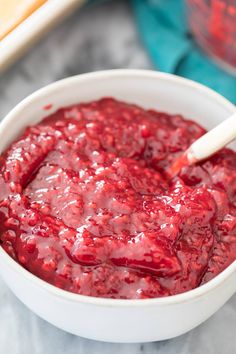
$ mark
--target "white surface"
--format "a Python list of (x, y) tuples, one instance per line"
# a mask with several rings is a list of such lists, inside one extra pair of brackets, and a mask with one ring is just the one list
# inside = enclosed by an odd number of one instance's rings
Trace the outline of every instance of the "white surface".
[[(142, 342), (167, 339), (181, 334), (193, 328), (205, 320), (223, 305), (234, 293), (236, 289), (236, 261), (222, 273), (206, 284), (199, 288), (186, 293), (166, 298), (145, 300), (115, 300), (94, 298), (72, 294), (56, 288), (42, 281), (26, 271), (9, 257), (4, 251), (0, 248), (0, 273), (9, 286), (24, 303), (37, 314), (51, 323), (69, 332), (89, 338), (107, 341), (120, 342)], [(184, 79), (165, 74), (148, 71), (108, 71), (99, 73), (89, 74), (68, 79), (51, 85), (37, 92), (25, 100), (12, 111), (0, 125), (0, 147), (1, 151), (13, 140), (26, 125), (38, 122), (45, 114), (43, 107), (48, 104), (53, 104), (51, 112), (62, 106), (80, 102), (92, 100), (105, 96), (111, 96), (128, 101), (137, 103), (144, 107), (153, 108), (173, 113), (180, 113), (199, 122), (209, 128), (227, 118), (234, 110), (234, 106), (222, 97), (207, 88)]]
[(194, 161), (200, 161), (212, 155), (231, 142), (236, 139), (236, 113), (235, 113), (224, 121), (212, 129), (201, 137), (190, 146), (188, 150), (189, 154), (189, 159)]
[(71, 12), (77, 7), (82, 4), (84, 0), (49, 0), (34, 12), (3, 39), (0, 42), (0, 72), (6, 68), (10, 65), (31, 45), (36, 42), (39, 37), (45, 33), (57, 23), (61, 19)]

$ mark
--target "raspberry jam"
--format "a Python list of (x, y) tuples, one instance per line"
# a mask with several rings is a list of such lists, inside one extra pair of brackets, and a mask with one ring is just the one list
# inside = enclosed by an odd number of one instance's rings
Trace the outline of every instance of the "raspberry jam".
[(170, 166), (191, 143), (206, 131), (199, 125), (178, 115), (170, 115), (152, 110), (145, 110), (135, 105), (119, 102), (109, 97), (99, 101), (62, 108), (36, 125), (28, 128), (2, 155), (0, 161), (0, 235), (1, 245), (7, 253), (29, 271), (44, 280), (60, 288), (76, 293), (99, 297), (130, 299), (160, 297), (181, 293), (199, 286), (217, 275), (236, 259), (236, 153), (229, 149), (224, 149), (206, 161), (195, 166), (183, 168), (177, 176), (169, 180), (166, 172)]

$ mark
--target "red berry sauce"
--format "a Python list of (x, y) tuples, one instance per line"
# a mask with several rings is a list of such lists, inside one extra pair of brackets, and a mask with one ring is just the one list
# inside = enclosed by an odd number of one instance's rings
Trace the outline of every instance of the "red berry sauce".
[(130, 299), (160, 297), (181, 293), (199, 286), (217, 275), (236, 259), (236, 153), (229, 149), (224, 149), (206, 161), (195, 166), (183, 168), (177, 176), (169, 180), (166, 172), (170, 166), (192, 142), (206, 131), (195, 123), (180, 116), (142, 109), (138, 106), (117, 101), (111, 98), (105, 98), (95, 102), (81, 104), (61, 109), (43, 120), (40, 124), (30, 127), (0, 157), (0, 235), (1, 245), (8, 254), (33, 274), (58, 287), (79, 294), (102, 297)]

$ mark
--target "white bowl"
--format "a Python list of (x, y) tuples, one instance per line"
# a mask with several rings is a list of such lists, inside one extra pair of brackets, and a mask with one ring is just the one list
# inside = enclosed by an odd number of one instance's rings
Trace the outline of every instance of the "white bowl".
[[(225, 303), (234, 293), (236, 289), (236, 261), (230, 265), (227, 269), (203, 286), (185, 293), (169, 297), (143, 300), (123, 300), (96, 298), (74, 294), (57, 288), (34, 276), (18, 264), (0, 247), (0, 274), (7, 284), (21, 301), (39, 316), (58, 327), (74, 334), (92, 339), (113, 342), (144, 342), (168, 339), (182, 334), (192, 329), (207, 319)], [(19, 134), (27, 125), (37, 123), (46, 115), (61, 107), (84, 101), (90, 101), (106, 96), (112, 96), (119, 99), (138, 104), (142, 106), (172, 113), (180, 113), (187, 117), (195, 120), (207, 128), (211, 128), (232, 114), (235, 109), (233, 105), (225, 99), (211, 90), (201, 85), (179, 77), (158, 72), (134, 70), (114, 70), (82, 75), (63, 80), (43, 88), (27, 98), (9, 113), (0, 126), (0, 151), (4, 150)], [(52, 108), (47, 112), (42, 108), (52, 103)]]

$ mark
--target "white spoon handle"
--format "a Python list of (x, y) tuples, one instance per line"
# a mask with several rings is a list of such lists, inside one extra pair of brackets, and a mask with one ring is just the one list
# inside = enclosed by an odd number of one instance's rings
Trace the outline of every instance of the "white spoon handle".
[(236, 138), (236, 112), (234, 114), (217, 126), (205, 134), (192, 144), (188, 150), (188, 155), (190, 162), (194, 163), (194, 162), (202, 160), (210, 156), (222, 148)]

